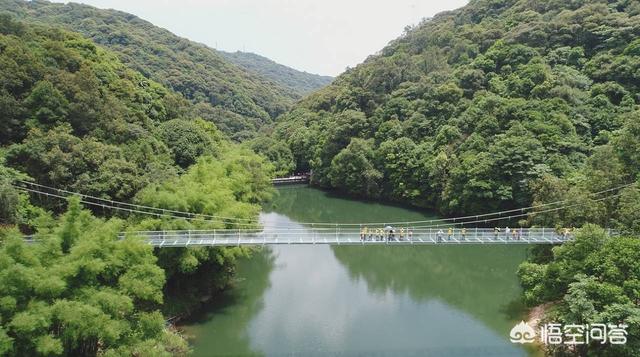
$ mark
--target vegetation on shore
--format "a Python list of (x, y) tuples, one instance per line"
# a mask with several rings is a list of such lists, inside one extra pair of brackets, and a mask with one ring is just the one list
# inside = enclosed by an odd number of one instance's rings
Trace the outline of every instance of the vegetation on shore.
[(117, 240), (117, 232), (125, 227), (124, 221), (117, 219), (104, 220), (96, 218), (88, 211), (82, 209), (78, 198), (70, 201), (68, 211), (56, 221), (48, 217), (49, 228), (38, 225), (37, 244), (25, 243), (23, 235), (15, 230), (3, 233), (0, 251), (0, 355), (6, 356), (93, 356), (97, 355), (112, 356), (132, 355), (157, 356), (185, 355), (188, 350), (186, 342), (179, 336), (165, 328), (165, 320), (158, 308), (163, 301), (163, 288), (165, 281), (165, 272), (157, 264), (152, 248), (137, 239)]
[[(126, 230), (155, 229), (232, 228), (236, 221), (173, 219), (169, 217), (156, 218), (99, 207), (81, 208), (78, 197), (67, 203), (59, 198), (25, 193), (15, 187), (26, 181), (111, 200), (130, 202), (171, 210), (255, 220), (260, 209), (260, 203), (269, 198), (272, 165), (248, 149), (232, 143), (210, 122), (197, 117), (193, 106), (178, 93), (146, 78), (122, 64), (116, 55), (77, 34), (56, 28), (22, 23), (6, 15), (0, 15), (0, 108), (3, 115), (0, 131), (0, 309), (0, 356), (65, 355), (84, 356), (107, 355), (182, 355), (188, 351), (186, 341), (165, 327), (165, 318), (171, 314), (195, 308), (203, 299), (226, 287), (234, 274), (236, 258), (250, 254), (245, 248), (211, 248), (154, 250), (135, 238), (119, 241), (116, 233)], [(24, 234), (33, 234), (37, 244), (24, 243)]]
[(640, 332), (640, 240), (636, 237), (609, 237), (603, 228), (593, 225), (587, 225), (579, 230), (574, 241), (553, 248), (550, 255), (546, 249), (542, 249), (527, 262), (520, 265), (518, 272), (524, 291), (525, 302), (530, 305), (537, 305), (551, 302), (550, 308), (545, 313), (544, 321), (566, 325), (619, 324), (627, 325), (627, 343), (623, 345), (604, 344), (596, 340), (579, 346), (551, 345), (546, 346), (547, 353), (553, 355), (610, 356), (637, 356), (640, 352), (640, 342), (636, 339)]

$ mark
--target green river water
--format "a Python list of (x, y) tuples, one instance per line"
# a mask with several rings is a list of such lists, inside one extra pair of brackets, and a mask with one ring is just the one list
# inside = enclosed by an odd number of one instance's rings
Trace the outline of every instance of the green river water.
[[(523, 318), (523, 309), (519, 299), (521, 291), (515, 274), (517, 267), (526, 257), (527, 247), (494, 245), (480, 246), (316, 246), (281, 246), (261, 249), (252, 258), (239, 263), (237, 284), (198, 313), (182, 327), (191, 340), (195, 356), (241, 355), (296, 356), (529, 356), (532, 352), (509, 342), (509, 330)], [(426, 213), (388, 205), (340, 198), (316, 189), (302, 186), (284, 186), (262, 216), (264, 224), (284, 224), (296, 226), (300, 222), (361, 222), (410, 221), (435, 218)]]

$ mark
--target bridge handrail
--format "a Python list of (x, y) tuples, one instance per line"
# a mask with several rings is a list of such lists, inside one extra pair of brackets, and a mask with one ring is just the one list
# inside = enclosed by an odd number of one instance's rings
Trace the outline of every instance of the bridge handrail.
[[(334, 232), (337, 230), (341, 232), (361, 232), (361, 228), (347, 228), (341, 227), (337, 228), (331, 227), (304, 227), (286, 228), (267, 227), (263, 228), (246, 229), (242, 228), (239, 229), (231, 228), (197, 230), (169, 230), (147, 231), (131, 231), (123, 232), (123, 234), (130, 235), (164, 234), (211, 233), (221, 234), (230, 233), (246, 233), (275, 232), (281, 233), (286, 232), (305, 232), (309, 231), (322, 232)], [(406, 233), (410, 228), (412, 232), (429, 232), (442, 230), (444, 233), (448, 233), (449, 227), (417, 228), (401, 226), (392, 228), (396, 234), (403, 228)], [(521, 232), (542, 232), (552, 234), (562, 234), (564, 230), (560, 230), (553, 228), (523, 228)], [(478, 228), (470, 227), (466, 229), (467, 234), (474, 232), (487, 232), (496, 233), (495, 228)], [(376, 229), (381, 229), (387, 231), (382, 227), (368, 227), (368, 233), (374, 234)], [(458, 234), (463, 230), (460, 228), (452, 228), (452, 232)], [(504, 228), (497, 232), (504, 235), (506, 232)], [(515, 232), (518, 233), (520, 229), (511, 229), (509, 233)], [(610, 231), (613, 233), (616, 231)]]
[[(574, 232), (562, 229), (539, 227), (516, 229), (507, 233), (505, 229), (498, 231), (492, 228), (469, 228), (463, 236), (461, 229), (453, 230), (435, 228), (401, 231), (397, 228), (392, 235), (387, 231), (380, 229), (368, 231), (366, 235), (360, 229), (347, 229), (336, 227), (332, 229), (323, 228), (311, 229), (300, 227), (295, 229), (247, 230), (236, 229), (196, 230), (137, 231), (122, 232), (117, 235), (120, 240), (128, 236), (143, 237), (149, 245), (160, 247), (219, 246), (260, 245), (273, 244), (429, 244), (560, 244), (573, 240), (575, 236)], [(39, 243), (38, 235), (24, 237), (28, 243)], [(610, 236), (619, 236), (617, 231), (609, 229), (606, 233)]]

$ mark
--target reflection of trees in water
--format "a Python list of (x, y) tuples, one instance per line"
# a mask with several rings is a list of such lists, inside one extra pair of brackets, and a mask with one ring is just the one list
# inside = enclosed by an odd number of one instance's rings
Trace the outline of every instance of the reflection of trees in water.
[(525, 258), (526, 248), (522, 246), (493, 246), (449, 246), (445, 247), (405, 246), (400, 247), (370, 246), (365, 247), (355, 246), (333, 247), (334, 256), (347, 268), (351, 279), (364, 279), (370, 292), (374, 294), (383, 294), (388, 291), (398, 294), (406, 293), (416, 301), (426, 301), (432, 299), (438, 299), (475, 317), (500, 334), (507, 332), (511, 329), (512, 321), (520, 317), (522, 306), (519, 302), (520, 288), (515, 273), (518, 266)]
[(237, 273), (239, 280), (234, 286), (215, 298), (189, 319), (184, 322), (187, 333), (195, 335), (194, 356), (211, 356), (216, 354), (229, 355), (255, 356), (262, 354), (252, 350), (248, 333), (249, 323), (264, 307), (264, 293), (270, 286), (269, 277), (274, 268), (275, 257), (272, 251), (268, 249), (262, 249), (255, 252), (250, 259), (240, 262)]
[(343, 198), (338, 195), (312, 188), (301, 186), (284, 186), (277, 189), (277, 194), (271, 203), (264, 206), (266, 212), (274, 211), (298, 222), (382, 222), (386, 220), (395, 221), (408, 221), (435, 218), (422, 212), (388, 204), (384, 204)]

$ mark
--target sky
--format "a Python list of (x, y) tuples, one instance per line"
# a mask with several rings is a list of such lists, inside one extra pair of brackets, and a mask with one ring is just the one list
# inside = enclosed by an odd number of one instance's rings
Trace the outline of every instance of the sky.
[(131, 13), (156, 25), (165, 28), (178, 35), (224, 51), (243, 51), (256, 53), (293, 68), (317, 74), (336, 76), (348, 67), (353, 67), (384, 47), (387, 43), (401, 35), (405, 26), (417, 24), (422, 18), (431, 17), (439, 12), (458, 8), (466, 4), (467, 0), (162, 0), (73, 0), (101, 8), (111, 8)]

